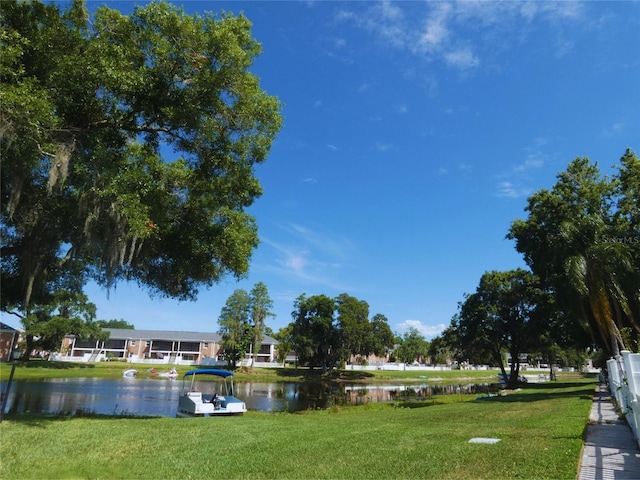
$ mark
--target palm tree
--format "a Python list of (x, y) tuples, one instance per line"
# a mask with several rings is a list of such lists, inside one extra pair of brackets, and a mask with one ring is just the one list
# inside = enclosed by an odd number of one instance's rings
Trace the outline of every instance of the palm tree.
[(273, 306), (273, 302), (269, 296), (267, 287), (263, 282), (259, 282), (251, 289), (251, 298), (250, 302), (251, 318), (253, 323), (252, 328), (252, 355), (251, 370), (253, 370), (262, 342), (264, 335), (265, 321), (268, 316), (273, 316), (271, 309)]
[[(620, 190), (622, 174), (629, 170), (628, 165), (637, 166), (635, 162), (624, 161), (620, 177), (612, 179), (601, 177), (598, 167), (585, 158), (578, 158), (570, 163), (566, 171), (559, 174), (557, 183), (549, 190), (544, 189), (529, 197), (529, 219), (513, 221), (508, 237), (516, 240), (516, 248), (525, 255), (525, 260), (535, 274), (539, 276), (547, 288), (555, 294), (557, 306), (568, 314), (566, 318), (582, 317), (603, 341), (603, 347), (615, 355), (625, 346), (620, 330), (629, 325), (639, 334), (640, 328), (634, 314), (638, 304), (638, 268), (634, 253), (638, 246), (630, 243), (610, 241), (620, 231), (620, 212), (631, 212), (632, 208), (623, 208), (626, 204), (620, 202), (638, 194), (634, 188), (626, 188), (630, 195)], [(625, 216), (626, 225), (637, 225), (637, 219), (632, 213)], [(627, 178), (626, 184), (636, 185)], [(636, 206), (632, 200), (629, 205)]]
[(578, 159), (569, 165), (568, 170), (559, 176), (559, 180), (554, 189), (569, 206), (566, 217), (559, 224), (559, 237), (565, 244), (564, 273), (571, 289), (577, 297), (581, 309), (590, 319), (606, 344), (610, 345), (612, 355), (619, 355), (619, 347), (626, 348), (620, 332), (626, 319), (638, 333), (639, 327), (632, 313), (630, 298), (625, 290), (624, 278), (633, 273), (633, 257), (630, 245), (610, 240), (616, 230), (616, 216), (620, 209), (614, 208), (615, 199), (624, 198), (616, 193), (617, 180), (600, 179), (597, 167)]
[(630, 254), (624, 245), (612, 243), (596, 243), (581, 252), (577, 252), (566, 260), (565, 269), (568, 282), (578, 297), (579, 303), (584, 314), (590, 317), (605, 343), (610, 343), (612, 355), (619, 355), (620, 349), (625, 347), (620, 331), (623, 326), (623, 314), (631, 323), (636, 331), (640, 331), (633, 317), (629, 300), (619, 280), (620, 276), (618, 272), (632, 270), (632, 264)]

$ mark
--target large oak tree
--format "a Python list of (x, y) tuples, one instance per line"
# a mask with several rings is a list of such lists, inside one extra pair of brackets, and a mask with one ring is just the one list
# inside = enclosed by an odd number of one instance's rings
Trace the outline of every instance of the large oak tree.
[[(517, 384), (520, 366), (520, 355), (537, 350), (540, 344), (540, 339), (545, 330), (546, 315), (547, 309), (543, 307), (549, 302), (548, 293), (540, 288), (538, 280), (531, 272), (521, 269), (506, 271), (493, 271), (484, 273), (475, 292), (467, 295), (461, 304), (459, 314), (456, 318), (457, 335), (463, 352), (471, 357), (479, 352), (488, 352), (493, 362), (499, 366), (504, 378), (508, 378), (508, 383)], [(511, 361), (509, 374), (507, 375), (504, 361), (506, 352), (510, 353)]]
[(251, 35), (251, 23), (243, 16), (190, 15), (167, 2), (155, 2), (136, 8), (130, 16), (102, 6), (90, 19), (83, 2), (76, 0), (63, 10), (55, 3), (3, 1), (0, 29), (3, 45), (0, 67), (2, 110), (0, 117), (1, 153), (2, 310), (19, 315), (27, 326), (34, 323), (26, 318), (40, 305), (50, 305), (56, 291), (67, 290), (72, 277), (80, 287), (91, 277), (107, 288), (123, 280), (136, 282), (154, 294), (182, 299), (195, 299), (199, 288), (213, 285), (226, 275), (244, 276), (258, 239), (256, 221), (245, 211), (263, 191), (253, 171), (256, 164), (265, 160), (281, 123), (279, 100), (264, 93), (250, 67), (262, 48)]
[(393, 347), (393, 336), (384, 315), (377, 314), (370, 320), (368, 319), (369, 309), (368, 303), (344, 293), (332, 298), (323, 295), (307, 296), (303, 294), (295, 300), (290, 333), (291, 348), (296, 352), (300, 364), (312, 367), (320, 367), (324, 370), (332, 371), (336, 364), (348, 361), (352, 356), (365, 357), (371, 354), (383, 355)]

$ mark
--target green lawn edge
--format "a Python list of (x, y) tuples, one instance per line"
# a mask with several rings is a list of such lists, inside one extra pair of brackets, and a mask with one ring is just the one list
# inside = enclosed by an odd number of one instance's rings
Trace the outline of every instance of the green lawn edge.
[[(363, 382), (370, 383), (396, 381), (425, 383), (453, 382), (462, 384), (469, 383), (496, 383), (499, 369), (478, 370), (336, 370), (331, 376), (323, 375), (319, 369), (311, 370), (304, 368), (277, 368), (257, 368), (253, 370), (242, 368), (235, 371), (235, 378), (239, 381), (254, 381), (277, 382), (316, 380), (321, 379), (348, 382)], [(154, 367), (158, 372), (166, 371), (175, 366), (180, 376), (197, 366), (154, 365), (119, 362), (103, 362), (93, 363), (32, 360), (28, 362), (17, 362), (14, 374), (15, 380), (35, 380), (51, 378), (120, 378), (124, 369), (137, 368), (139, 378), (150, 378), (154, 375), (149, 370)], [(6, 362), (0, 364), (0, 381), (6, 381), (9, 377), (12, 365)]]
[[(597, 379), (574, 376), (554, 382), (528, 385), (504, 395), (479, 399), (470, 395), (442, 396), (420, 402), (341, 407), (295, 414), (285, 413), (250, 412), (242, 417), (195, 419), (99, 417), (64, 417), (29, 415), (8, 415), (0, 425), (0, 478), (151, 478), (356, 479), (417, 478), (452, 479), (575, 479)], [(472, 437), (500, 438), (497, 444), (469, 444)]]

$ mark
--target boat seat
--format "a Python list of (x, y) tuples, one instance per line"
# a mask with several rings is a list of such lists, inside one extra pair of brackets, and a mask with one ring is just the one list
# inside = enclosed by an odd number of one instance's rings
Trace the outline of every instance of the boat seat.
[(202, 393), (200, 392), (188, 392), (188, 397), (194, 401), (202, 403), (200, 402), (204, 401), (202, 399)]

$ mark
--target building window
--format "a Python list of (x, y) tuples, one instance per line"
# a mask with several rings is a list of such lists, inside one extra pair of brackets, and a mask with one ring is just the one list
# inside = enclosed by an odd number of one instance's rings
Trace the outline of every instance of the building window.
[(131, 346), (135, 346), (136, 341), (134, 340), (130, 340), (130, 344)]
[(208, 348), (209, 346), (208, 342), (204, 342), (204, 348)]

